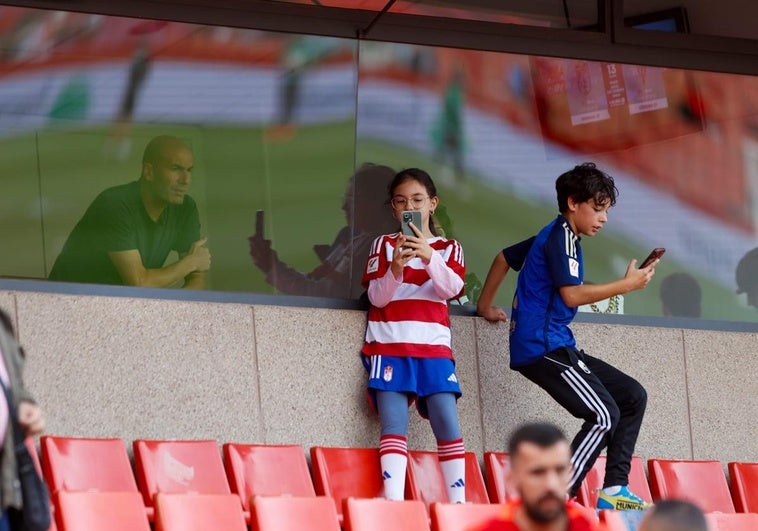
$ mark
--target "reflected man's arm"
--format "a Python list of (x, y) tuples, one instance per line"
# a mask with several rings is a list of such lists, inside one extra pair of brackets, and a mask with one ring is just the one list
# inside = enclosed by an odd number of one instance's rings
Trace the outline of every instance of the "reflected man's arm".
[(168, 287), (185, 278), (185, 288), (200, 289), (205, 286), (205, 272), (210, 268), (210, 253), (205, 244), (207, 238), (203, 238), (192, 244), (188, 254), (181, 257), (179, 261), (161, 268), (149, 269), (144, 267), (140, 252), (136, 249), (110, 252), (109, 255), (125, 285), (143, 287)]

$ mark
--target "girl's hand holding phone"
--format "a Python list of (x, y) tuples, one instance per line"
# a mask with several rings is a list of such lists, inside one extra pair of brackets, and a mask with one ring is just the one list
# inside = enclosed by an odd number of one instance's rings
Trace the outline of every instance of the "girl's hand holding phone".
[(415, 252), (411, 249), (407, 247), (409, 237), (401, 235), (398, 238), (393, 254), (393, 259), (390, 267), (393, 275), (397, 279), (402, 279), (402, 272), (405, 265), (415, 256)]
[(412, 223), (409, 223), (409, 227), (413, 230), (416, 236), (405, 236), (405, 247), (412, 249), (414, 253), (414, 256), (422, 258), (426, 264), (431, 261), (433, 250), (427, 241), (420, 229)]

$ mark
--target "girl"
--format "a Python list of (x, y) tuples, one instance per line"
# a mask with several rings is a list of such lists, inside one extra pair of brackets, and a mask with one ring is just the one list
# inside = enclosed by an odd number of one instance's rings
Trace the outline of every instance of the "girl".
[(429, 420), (438, 445), (438, 454), (450, 503), (465, 503), (464, 448), (458, 419), (456, 401), (461, 392), (455, 372), (447, 301), (461, 294), (464, 284), (465, 268), (462, 248), (456, 241), (438, 237), (431, 217), (439, 202), (433, 181), (424, 170), (412, 168), (397, 173), (389, 187), (393, 216), (400, 222), (404, 210), (421, 211), (421, 228), (411, 224), (415, 237), (398, 233), (381, 236), (373, 241), (363, 278), (371, 304), (362, 356), (364, 365), (369, 373), (368, 394), (380, 417), (381, 431), (379, 450), (386, 499), (403, 500), (407, 460), (407, 431), (409, 420), (408, 405), (415, 401), (420, 414)]

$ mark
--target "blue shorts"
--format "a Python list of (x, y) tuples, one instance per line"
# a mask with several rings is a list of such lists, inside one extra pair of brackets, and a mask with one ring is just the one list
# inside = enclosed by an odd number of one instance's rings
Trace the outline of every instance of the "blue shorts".
[(393, 391), (407, 394), (409, 398), (409, 405), (415, 401), (418, 411), (424, 418), (428, 418), (425, 398), (431, 395), (439, 393), (453, 393), (458, 399), (463, 395), (455, 372), (455, 361), (447, 358), (421, 358), (377, 355), (369, 356), (361, 355), (364, 367), (369, 374), (367, 389), (369, 401), (374, 409), (376, 409), (375, 391)]

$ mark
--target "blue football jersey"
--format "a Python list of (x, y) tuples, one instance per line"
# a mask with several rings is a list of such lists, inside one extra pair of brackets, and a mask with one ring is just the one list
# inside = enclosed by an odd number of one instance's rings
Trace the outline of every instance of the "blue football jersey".
[(567, 306), (560, 295), (559, 288), (568, 285), (580, 285), (583, 281), (583, 263), (579, 237), (575, 234), (566, 218), (559, 216), (538, 233), (529, 249), (519, 275), (511, 313), (510, 348), (510, 366), (514, 368), (532, 363), (549, 352), (558, 348), (575, 346), (575, 340), (569, 326), (578, 309)]

